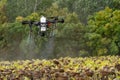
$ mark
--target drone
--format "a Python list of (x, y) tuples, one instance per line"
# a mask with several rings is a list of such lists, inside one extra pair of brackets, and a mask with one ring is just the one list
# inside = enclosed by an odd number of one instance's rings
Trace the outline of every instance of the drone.
[[(29, 21), (22, 21), (22, 23), (23, 25), (28, 24), (30, 29), (30, 33), (32, 33), (33, 30), (32, 29), (33, 26), (37, 26), (38, 28), (38, 34), (43, 37), (45, 36), (54, 36), (54, 32), (53, 32), (56, 27), (57, 27), (57, 23), (64, 23), (64, 19), (58, 19), (58, 17), (48, 17), (49, 19), (46, 18), (46, 17), (42, 16), (40, 19), (40, 21), (31, 21), (33, 20)], [(50, 25), (53, 24), (52, 26)], [(53, 35), (51, 35), (51, 34), (52, 34)]]

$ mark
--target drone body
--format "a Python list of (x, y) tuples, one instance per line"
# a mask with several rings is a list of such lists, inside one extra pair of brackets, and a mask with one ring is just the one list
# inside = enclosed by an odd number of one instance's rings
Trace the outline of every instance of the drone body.
[[(32, 27), (33, 25), (38, 26), (39, 30), (38, 32), (40, 36), (44, 36), (48, 34), (45, 33), (47, 33), (49, 28), (51, 28), (51, 32), (53, 32), (53, 30), (56, 26), (57, 23), (64, 23), (64, 19), (59, 20), (58, 17), (49, 17), (52, 18), (48, 20), (46, 17), (42, 16), (40, 19), (40, 21), (23, 21), (22, 24), (24, 25), (25, 24), (29, 24), (30, 30), (31, 33), (32, 31)], [(50, 24), (53, 24), (53, 26), (50, 26)]]

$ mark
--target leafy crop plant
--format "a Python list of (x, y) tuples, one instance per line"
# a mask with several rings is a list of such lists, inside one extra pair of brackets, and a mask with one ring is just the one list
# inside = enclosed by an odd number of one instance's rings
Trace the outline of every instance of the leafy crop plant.
[(48, 60), (42, 59), (44, 60), (35, 59), (37, 60), (31, 59), (33, 60), (25, 60), (11, 61), (13, 62), (7, 61), (1, 61), (0, 64), (0, 80), (120, 80), (120, 57), (118, 56), (102, 56), (100, 57), (89, 57), (81, 58), (83, 57), (76, 58), (72, 58), (68, 57), (56, 59)]

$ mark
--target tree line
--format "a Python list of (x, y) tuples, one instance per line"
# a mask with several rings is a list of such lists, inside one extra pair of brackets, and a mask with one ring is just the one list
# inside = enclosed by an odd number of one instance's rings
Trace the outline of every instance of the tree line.
[[(23, 40), (24, 39), (25, 39), (28, 34), (29, 28), (25, 27), (21, 25), (20, 21), (25, 19), (30, 20), (38, 20), (41, 15), (50, 16), (59, 16), (65, 19), (65, 23), (63, 24), (58, 24), (57, 32), (55, 38), (54, 55), (58, 57), (62, 55), (63, 56), (73, 56), (71, 57), (78, 56), (89, 56), (110, 55), (119, 55), (120, 53), (120, 41), (119, 37), (120, 33), (120, 6), (120, 1), (118, 0), (104, 0), (106, 1), (100, 0), (99, 1), (93, 0), (75, 0), (77, 1), (71, 0), (21, 0), (0, 0), (0, 47), (1, 53), (2, 53), (8, 49), (12, 52), (13, 51), (17, 51), (14, 53), (19, 53), (19, 48), (18, 48)], [(37, 45), (38, 49), (35, 49), (39, 55), (39, 51), (38, 51), (47, 39), (45, 39), (35, 38), (35, 42)], [(37, 37), (37, 33), (35, 29), (34, 33)]]

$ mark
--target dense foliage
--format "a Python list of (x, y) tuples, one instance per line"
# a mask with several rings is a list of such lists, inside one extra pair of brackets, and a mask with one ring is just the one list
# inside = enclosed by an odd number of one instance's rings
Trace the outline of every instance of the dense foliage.
[(105, 1), (101, 0), (96, 1), (92, 0), (80, 0), (72, 1), (74, 0), (69, 0), (63, 1), (65, 0), (59, 0), (58, 3), (61, 7), (66, 7), (70, 10), (68, 11), (75, 12), (77, 13), (79, 18), (81, 22), (86, 24), (87, 23), (87, 19), (89, 15), (93, 15), (95, 11), (96, 12), (100, 10), (102, 10), (107, 6), (108, 6), (112, 8), (115, 7), (114, 4), (115, 3), (117, 9), (118, 5), (117, 6), (115, 2), (118, 2), (117, 0), (114, 2), (113, 0), (103, 0)]
[(14, 22), (15, 18), (18, 16), (24, 16), (24, 17), (29, 15), (34, 12), (44, 11), (45, 9), (51, 6), (51, 4), (55, 1), (53, 0), (7, 0), (6, 9), (7, 14), (6, 15), (8, 18), (9, 22)]
[[(67, 1), (61, 0), (30, 0), (32, 1), (26, 0), (0, 0), (0, 53), (4, 55), (5, 57), (4, 53), (11, 53), (15, 55), (20, 53), (31, 53), (34, 54), (35, 52), (38, 59), (42, 54), (42, 56), (46, 56), (42, 53), (46, 53), (47, 56), (48, 54), (47, 55), (46, 45), (50, 44), (47, 47), (53, 47), (50, 52), (52, 56), (48, 57), (51, 58), (63, 56), (69, 56), (73, 57), (78, 56), (85, 56), (106, 55), (119, 55), (120, 53), (120, 38), (119, 40), (120, 30), (120, 1), (118, 0), (101, 0), (97, 1), (91, 0), (75, 0), (77, 1), (71, 0), (65, 0)], [(40, 15), (44, 15), (47, 17), (53, 16), (57, 16), (60, 18), (64, 18), (66, 23), (62, 24), (58, 24), (58, 26), (56, 30), (55, 29), (55, 34), (54, 38), (51, 39), (47, 37), (43, 38), (40, 38), (37, 34), (38, 29), (34, 27), (33, 30), (33, 35), (31, 41), (29, 39), (29, 28), (26, 26), (21, 25), (21, 21), (24, 20), (38, 20), (42, 16)], [(34, 56), (30, 54), (25, 54), (24, 57), (26, 57), (29, 55)], [(14, 55), (12, 58), (10, 55), (10, 58), (14, 59)], [(33, 46), (30, 49), (29, 45)], [(32, 44), (28, 44), (28, 42), (30, 43)]]
[[(120, 0), (0, 0), (0, 60), (18, 60), (16, 61), (0, 61), (0, 80), (120, 80), (120, 57), (114, 55), (120, 55)], [(64, 18), (65, 22), (62, 24), (58, 24), (54, 32), (54, 37), (49, 36), (41, 37), (38, 33), (38, 28), (34, 26), (32, 32), (30, 34), (28, 25), (22, 25), (20, 21), (27, 20), (38, 21), (42, 15), (46, 16), (47, 18), (56, 16), (60, 19)], [(52, 35), (49, 30), (47, 33), (48, 34)], [(110, 55), (108, 56), (102, 56), (104, 55)], [(91, 56), (97, 56), (95, 57), (89, 57)], [(59, 58), (63, 56), (65, 58)], [(53, 25), (49, 26), (52, 27)], [(52, 59), (57, 58), (59, 59)]]
[(119, 47), (120, 40), (120, 36), (119, 38), (120, 32), (120, 10), (113, 10), (107, 7), (106, 9), (105, 7), (105, 10), (100, 11), (96, 13), (95, 14), (94, 16), (90, 17), (88, 24), (88, 33), (86, 33), (86, 38), (87, 36), (88, 41), (86, 42), (89, 47), (90, 47), (91, 51), (93, 54), (94, 56), (97, 52), (97, 55), (115, 54), (120, 54), (119, 52), (120, 50), (120, 45)]
[(120, 57), (116, 56), (108, 56), (104, 57), (95, 57), (75, 58), (71, 58), (69, 57), (56, 59), (50, 60), (38, 60), (40, 59), (34, 60), (35, 59), (31, 60), (13, 61), (14, 62), (4, 61), (0, 62), (0, 79), (3, 80), (3, 79), (6, 80), (39, 80), (92, 80), (119, 80), (120, 78)]
[(1, 0), (0, 3), (0, 24), (2, 24), (6, 22), (7, 20), (7, 18), (5, 12), (6, 12), (5, 9), (6, 0)]

